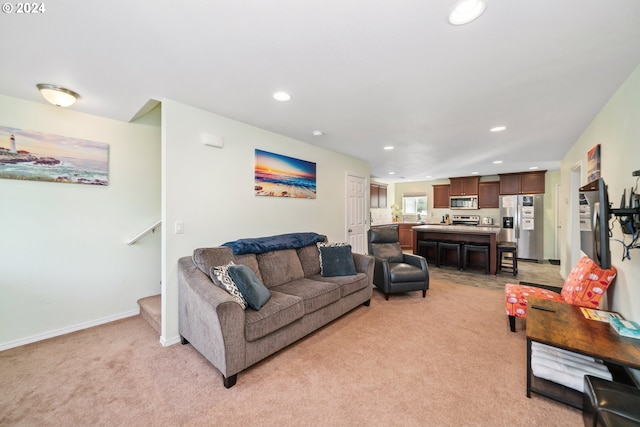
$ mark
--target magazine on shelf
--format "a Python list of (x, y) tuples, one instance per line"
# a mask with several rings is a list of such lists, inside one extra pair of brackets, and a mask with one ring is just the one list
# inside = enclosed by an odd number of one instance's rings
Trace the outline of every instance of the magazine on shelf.
[(582, 307), (580, 307), (581, 311), (586, 319), (599, 321), (609, 323), (612, 318), (623, 319), (623, 317), (617, 313), (613, 312), (610, 312), (602, 310), (593, 309)]
[(637, 339), (640, 339), (640, 325), (635, 322), (622, 319), (611, 319), (610, 323), (612, 328), (620, 335)]

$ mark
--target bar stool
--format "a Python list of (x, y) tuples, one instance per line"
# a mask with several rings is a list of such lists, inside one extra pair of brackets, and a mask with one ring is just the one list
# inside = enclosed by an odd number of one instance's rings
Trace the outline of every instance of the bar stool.
[[(490, 271), (489, 249), (489, 245), (479, 244), (467, 243), (463, 245), (463, 269), (465, 272), (469, 265), (481, 267), (484, 267), (486, 274), (489, 275)], [(469, 263), (469, 252), (475, 252), (484, 254), (484, 263)]]
[[(517, 276), (517, 244), (512, 242), (498, 242), (497, 247), (496, 274), (497, 274), (504, 269), (506, 269), (512, 272), (514, 277)], [(503, 254), (511, 254), (511, 263), (503, 263)]]
[(461, 245), (464, 243), (456, 242), (439, 242), (438, 247), (438, 266), (441, 267), (446, 264), (447, 255), (447, 251), (454, 250), (456, 251), (457, 261), (457, 266), (460, 270), (462, 266), (461, 249)]
[[(425, 253), (424, 257), (429, 261), (433, 261), (434, 265), (439, 265), (439, 248), (438, 241), (426, 240), (418, 240), (418, 254), (422, 256), (422, 249), (425, 248)], [(429, 258), (429, 249), (433, 247), (433, 256)]]

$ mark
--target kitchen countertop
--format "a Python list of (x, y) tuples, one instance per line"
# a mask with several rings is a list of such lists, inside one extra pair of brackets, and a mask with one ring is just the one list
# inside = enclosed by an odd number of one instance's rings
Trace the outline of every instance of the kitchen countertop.
[(498, 233), (500, 231), (500, 227), (496, 225), (459, 225), (430, 222), (420, 222), (408, 221), (406, 222), (388, 222), (372, 224), (371, 227), (391, 225), (407, 224), (415, 226), (411, 228), (420, 227), (421, 230), (458, 231), (463, 231), (467, 232), (475, 229), (478, 232), (484, 233), (489, 232), (494, 232)]
[(417, 231), (434, 231), (446, 233), (469, 233), (486, 234), (491, 233), (498, 234), (500, 231), (500, 227), (496, 226), (481, 226), (457, 225), (435, 224), (426, 224), (422, 225), (418, 225), (411, 228)]

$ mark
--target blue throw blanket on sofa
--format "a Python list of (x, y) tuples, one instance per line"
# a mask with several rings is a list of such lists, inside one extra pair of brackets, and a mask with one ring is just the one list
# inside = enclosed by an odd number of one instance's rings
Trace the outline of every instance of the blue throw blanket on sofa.
[(251, 254), (249, 253), (257, 254), (275, 250), (290, 249), (296, 249), (316, 243), (325, 241), (325, 236), (316, 233), (308, 232), (303, 233), (293, 233), (257, 238), (247, 238), (225, 243), (222, 245), (232, 248), (234, 255)]

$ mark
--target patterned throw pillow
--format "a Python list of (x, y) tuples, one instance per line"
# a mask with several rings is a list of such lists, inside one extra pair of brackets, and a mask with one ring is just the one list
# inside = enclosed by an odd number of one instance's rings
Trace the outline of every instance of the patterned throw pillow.
[(319, 256), (321, 271), (321, 275), (325, 277), (344, 276), (357, 274), (350, 245), (346, 243), (317, 243), (319, 251)]
[(612, 265), (611, 269), (602, 269), (591, 259), (587, 256), (583, 256), (573, 269), (565, 281), (561, 293), (562, 297), (567, 303), (592, 308), (598, 308), (601, 299), (616, 276), (617, 270)]
[(229, 266), (235, 265), (232, 261), (228, 264), (221, 266), (215, 266), (210, 268), (210, 276), (215, 285), (225, 290), (241, 305), (243, 309), (246, 309), (247, 303), (239, 289), (230, 276), (228, 270)]

